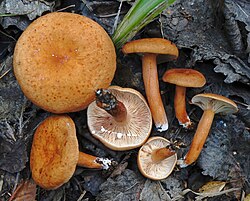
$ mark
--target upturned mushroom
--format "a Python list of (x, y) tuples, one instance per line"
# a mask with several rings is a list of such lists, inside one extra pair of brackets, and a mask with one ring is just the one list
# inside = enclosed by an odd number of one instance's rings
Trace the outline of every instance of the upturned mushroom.
[(127, 54), (132, 53), (137, 53), (142, 54), (142, 72), (145, 90), (147, 98), (152, 115), (154, 123), (158, 131), (162, 132), (168, 130), (168, 122), (167, 117), (162, 100), (159, 88), (158, 74), (157, 67), (157, 57), (160, 53), (166, 56), (168, 60), (173, 60), (177, 59), (179, 53), (176, 45), (169, 41), (165, 39), (159, 38), (150, 38), (148, 39), (141, 39), (129, 42), (124, 45), (122, 49), (123, 53)]
[(198, 71), (191, 69), (185, 69), (179, 68), (181, 69), (171, 69), (166, 71), (163, 76), (163, 81), (166, 82), (177, 85), (176, 86), (175, 90), (174, 105), (176, 118), (178, 119), (180, 125), (181, 125), (185, 128), (190, 128), (192, 127), (192, 123), (186, 111), (186, 88), (189, 87), (193, 87), (193, 88), (197, 87), (201, 87), (205, 85), (206, 81), (205, 76), (204, 78), (203, 74)]
[(13, 60), (14, 74), (25, 96), (35, 104), (45, 110), (55, 113), (63, 113), (79, 111), (86, 108), (95, 99), (95, 93), (93, 92), (99, 88), (105, 88), (109, 86), (113, 78), (116, 68), (116, 55), (114, 46), (109, 36), (101, 26), (89, 18), (77, 14), (60, 12), (54, 12), (40, 17), (31, 23), (22, 34), (16, 43)]
[(76, 135), (75, 125), (73, 121), (69, 116), (65, 115), (55, 115), (47, 118), (39, 125), (35, 132), (32, 145), (30, 157), (30, 166), (32, 174), (32, 177), (37, 184), (43, 188), (48, 190), (55, 189), (59, 187), (68, 181), (72, 176), (74, 172), (77, 165), (84, 167), (98, 169), (108, 169), (112, 165), (112, 161), (108, 159), (96, 157), (82, 152), (79, 152), (78, 143)]
[(229, 114), (236, 113), (238, 110), (237, 105), (231, 100), (223, 96), (215, 94), (208, 93), (206, 94), (199, 94), (193, 97), (191, 101), (192, 101), (192, 103), (200, 107), (204, 112), (198, 125), (196, 132), (194, 136), (190, 147), (189, 150), (184, 159), (184, 161), (180, 161), (180, 165), (181, 167), (185, 167), (191, 164), (196, 161), (199, 156), (205, 142), (209, 133), (214, 117), (215, 114), (220, 113), (225, 114)]
[(140, 149), (138, 155), (137, 161), (140, 172), (146, 177), (153, 180), (159, 180), (167, 178), (170, 175), (174, 168), (176, 164), (177, 160), (177, 155), (175, 150), (171, 149), (170, 142), (166, 139), (162, 137), (152, 137), (148, 139), (148, 140)]
[(151, 113), (146, 101), (142, 95), (137, 91), (133, 89), (129, 88), (123, 88), (116, 86), (111, 86), (107, 90), (101, 89), (96, 91), (96, 101), (90, 104), (87, 110), (88, 127), (93, 136), (98, 139), (106, 146), (113, 150), (121, 151), (124, 150), (129, 150), (140, 146), (146, 141), (150, 134), (152, 126), (152, 120)]

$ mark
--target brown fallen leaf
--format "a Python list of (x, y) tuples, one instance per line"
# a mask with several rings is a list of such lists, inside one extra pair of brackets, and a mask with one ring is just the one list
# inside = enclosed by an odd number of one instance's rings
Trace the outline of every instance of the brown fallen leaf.
[(27, 181), (22, 181), (18, 186), (15, 191), (10, 198), (9, 201), (35, 201), (36, 195), (36, 184), (31, 180), (25, 180)]
[(244, 199), (244, 201), (250, 201), (250, 194), (246, 195), (246, 197)]
[(225, 187), (226, 183), (227, 182), (219, 181), (210, 181), (208, 182), (202, 186), (199, 190), (200, 193), (215, 193), (219, 192)]

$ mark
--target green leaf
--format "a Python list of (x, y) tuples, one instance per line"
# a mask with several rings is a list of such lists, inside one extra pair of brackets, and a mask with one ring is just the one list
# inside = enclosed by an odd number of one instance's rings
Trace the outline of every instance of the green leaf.
[(125, 43), (133, 38), (139, 30), (140, 30), (149, 23), (153, 21), (160, 13), (170, 5), (176, 1), (174, 0), (137, 0), (130, 9), (121, 22), (115, 31), (112, 37), (114, 43), (117, 49), (119, 49)]

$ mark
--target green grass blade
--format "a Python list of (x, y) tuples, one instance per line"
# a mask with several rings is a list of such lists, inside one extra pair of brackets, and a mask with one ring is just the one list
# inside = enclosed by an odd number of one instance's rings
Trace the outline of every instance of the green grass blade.
[(132, 39), (138, 31), (149, 23), (165, 9), (170, 5), (176, 1), (174, 0), (137, 0), (125, 16), (115, 31), (112, 38), (116, 48), (120, 48), (123, 44)]

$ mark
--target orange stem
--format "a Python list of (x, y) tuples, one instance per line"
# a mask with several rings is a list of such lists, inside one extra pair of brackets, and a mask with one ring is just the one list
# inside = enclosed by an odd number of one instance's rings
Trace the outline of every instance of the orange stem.
[(184, 161), (185, 165), (189, 165), (196, 161), (199, 156), (205, 142), (209, 133), (214, 117), (215, 114), (214, 111), (210, 110), (205, 110), (199, 123), (195, 134), (193, 139), (189, 150), (186, 156)]
[(166, 114), (159, 89), (157, 66), (156, 60), (157, 54), (153, 54), (147, 53), (142, 58), (142, 70), (144, 85), (148, 102), (152, 115), (155, 125), (159, 132), (160, 131), (164, 131), (168, 129), (168, 122)]
[(151, 157), (153, 162), (158, 163), (167, 158), (175, 154), (176, 153), (175, 151), (165, 147), (164, 148), (160, 148), (153, 151)]
[(180, 125), (181, 125), (186, 128), (187, 126), (187, 128), (191, 126), (191, 122), (189, 117), (186, 111), (186, 87), (184, 87), (176, 85), (174, 101), (174, 105), (176, 117), (178, 120)]
[(79, 165), (79, 166), (88, 168), (101, 169), (103, 168), (102, 164), (98, 163), (97, 161), (98, 157), (94, 156), (81, 152), (79, 152), (79, 157), (77, 165)]

